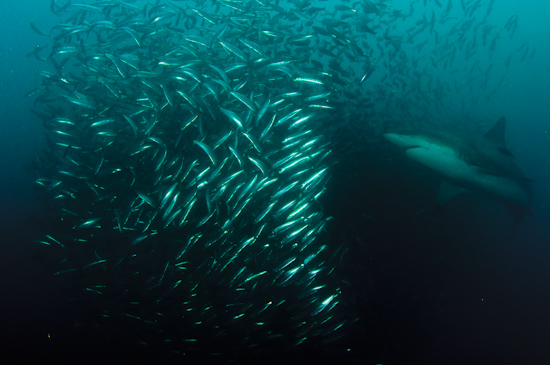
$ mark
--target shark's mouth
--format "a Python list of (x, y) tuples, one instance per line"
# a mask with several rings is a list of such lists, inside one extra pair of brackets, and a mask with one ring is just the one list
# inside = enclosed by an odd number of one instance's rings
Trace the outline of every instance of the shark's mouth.
[(407, 151), (411, 149), (420, 148), (426, 148), (419, 145), (415, 145), (413, 146), (409, 146), (404, 148), (404, 151)]

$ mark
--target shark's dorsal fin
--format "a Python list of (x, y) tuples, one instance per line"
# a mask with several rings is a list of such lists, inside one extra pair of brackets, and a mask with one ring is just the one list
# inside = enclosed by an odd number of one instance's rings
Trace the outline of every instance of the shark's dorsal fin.
[(506, 121), (504, 117), (501, 117), (496, 123), (485, 135), (485, 138), (492, 141), (505, 148), (505, 127)]

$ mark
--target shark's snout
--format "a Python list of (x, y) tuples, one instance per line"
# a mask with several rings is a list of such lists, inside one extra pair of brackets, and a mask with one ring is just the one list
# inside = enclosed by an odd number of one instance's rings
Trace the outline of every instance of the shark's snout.
[(418, 147), (419, 144), (417, 138), (415, 138), (411, 136), (406, 135), (397, 133), (384, 133), (383, 136), (385, 138), (392, 143), (404, 149), (410, 149), (408, 148)]

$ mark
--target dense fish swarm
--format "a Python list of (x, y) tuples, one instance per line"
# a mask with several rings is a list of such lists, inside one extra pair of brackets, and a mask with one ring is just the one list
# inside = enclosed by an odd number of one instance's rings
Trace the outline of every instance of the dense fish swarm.
[[(81, 291), (116, 302), (101, 313), (104, 318), (124, 318), (143, 324), (143, 332), (161, 333), (182, 352), (200, 348), (204, 340), (243, 350), (270, 339), (292, 346), (314, 340), (326, 343), (339, 339), (356, 317), (342, 308), (342, 284), (335, 276), (348, 248), (328, 245), (320, 235), (331, 218), (324, 215), (320, 200), (331, 174), (332, 145), (326, 137), (350, 128), (355, 135), (349, 141), (379, 138), (383, 129), (406, 119), (410, 125), (448, 117), (457, 107), (465, 113), (479, 98), (463, 90), (490, 90), (484, 94), (487, 98), (501, 85), (487, 85), (497, 42), (504, 31), (486, 23), (494, 2), (467, 1), (439, 3), (428, 13), (419, 1), (411, 2), (409, 12), (393, 10), (388, 2), (359, 1), (351, 6), (320, 1), (217, 0), (201, 1), (156, 0), (143, 2), (111, 0), (83, 3), (51, 1), (51, 10), (65, 19), (47, 32), (31, 22), (34, 31), (49, 38), (49, 47), (36, 47), (34, 56), (48, 63), (49, 69), (40, 73), (43, 83), (29, 94), (36, 96), (35, 109), (46, 127), (48, 148), (35, 159), (36, 180), (63, 226), (39, 242), (57, 249), (62, 258), (55, 275), (79, 275)], [(503, 28), (512, 36), (518, 24), (513, 16)], [(516, 50), (524, 60), (531, 51), (526, 43)], [(448, 100), (459, 92), (472, 99)], [(405, 34), (400, 29), (412, 19), (412, 25)], [(448, 77), (461, 74), (462, 84)], [(346, 150), (351, 158), (358, 146)], [(221, 348), (208, 344), (213, 353)]]
[(44, 83), (37, 107), (48, 132), (49, 149), (40, 164), (38, 182), (52, 201), (57, 214), (74, 229), (69, 236), (49, 237), (43, 242), (63, 247), (67, 255), (58, 274), (82, 270), (93, 280), (83, 289), (92, 293), (123, 296), (130, 304), (124, 315), (163, 330), (161, 323), (179, 318), (182, 332), (173, 340), (193, 342), (204, 332), (216, 330), (216, 338), (237, 334), (240, 345), (248, 345), (266, 338), (283, 335), (274, 329), (280, 313), (294, 313), (288, 319), (296, 330), (291, 341), (298, 344), (311, 336), (332, 335), (346, 322), (333, 314), (341, 290), (328, 281), (337, 250), (325, 255), (327, 246), (315, 240), (327, 221), (318, 202), (329, 176), (330, 146), (315, 129), (324, 109), (330, 109), (324, 73), (313, 68), (297, 67), (306, 61), (292, 58), (285, 51), (285, 35), (260, 30), (266, 16), (257, 2), (242, 3), (247, 9), (224, 8), (214, 15), (198, 9), (185, 10), (171, 1), (141, 8), (119, 1), (70, 6), (76, 9), (66, 22), (51, 29), (52, 49), (48, 59), (56, 71), (43, 73)]

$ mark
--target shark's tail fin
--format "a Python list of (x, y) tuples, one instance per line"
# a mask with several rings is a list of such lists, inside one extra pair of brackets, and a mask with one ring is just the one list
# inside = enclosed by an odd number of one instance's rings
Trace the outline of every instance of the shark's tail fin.
[(514, 221), (516, 225), (522, 222), (523, 222), (525, 216), (529, 216), (530, 218), (534, 218), (533, 212), (532, 211), (530, 207), (521, 207), (516, 206), (512, 207), (508, 207), (510, 208), (508, 212), (507, 217), (513, 217)]

